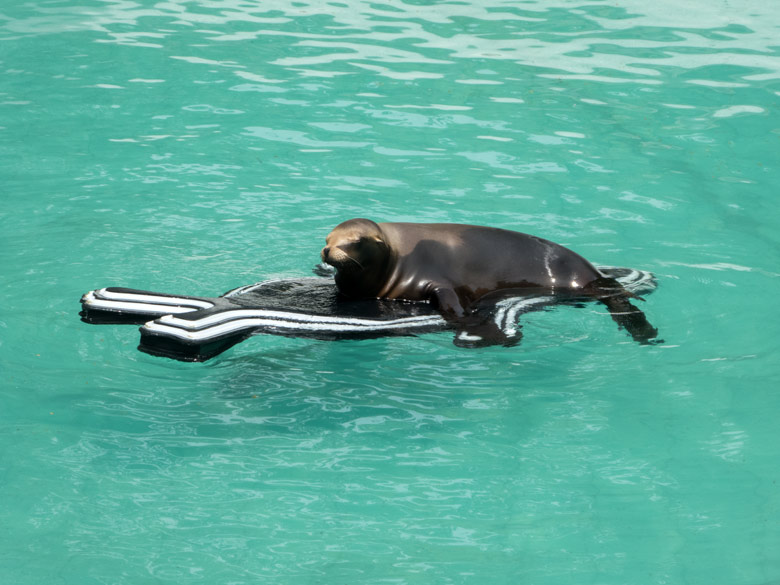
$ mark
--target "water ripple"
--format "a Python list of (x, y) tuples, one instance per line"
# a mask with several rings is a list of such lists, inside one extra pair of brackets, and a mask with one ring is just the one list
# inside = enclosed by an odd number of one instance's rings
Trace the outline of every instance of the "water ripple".
[[(629, 582), (639, 574), (654, 582), (768, 582), (776, 553), (776, 430), (777, 328), (757, 296), (776, 285), (777, 96), (780, 73), (776, 7), (765, 0), (615, 3), (562, 0), (465, 2), (249, 0), (79, 0), (6, 2), (0, 17), (3, 75), (0, 105), (3, 170), (3, 268), (9, 276), (2, 320), (3, 409), (0, 496), (2, 566), (15, 582), (281, 582), (300, 583)], [(639, 347), (618, 330), (602, 306), (564, 307), (524, 316), (522, 346), (469, 351), (453, 347), (451, 333), (335, 344), (257, 335), (206, 364), (181, 364), (138, 353), (136, 327), (90, 327), (76, 318), (78, 296), (92, 287), (117, 285), (209, 296), (263, 278), (307, 274), (330, 227), (357, 214), (389, 220), (457, 221), (497, 225), (550, 237), (598, 261), (657, 271), (662, 287), (642, 306), (668, 339), (664, 347)]]
[[(192, 29), (209, 43), (229, 45), (286, 38), (291, 53), (272, 60), (268, 64), (302, 74), (328, 74), (327, 65), (343, 64), (349, 68), (329, 74), (350, 74), (350, 67), (367, 68), (392, 79), (441, 79), (441, 71), (408, 71), (407, 65), (435, 65), (440, 70), (457, 63), (479, 60), (509, 60), (536, 69), (541, 76), (604, 82), (660, 83), (663, 72), (673, 68), (705, 72), (709, 67), (724, 66), (742, 70), (739, 84), (780, 78), (780, 65), (771, 15), (760, 17), (767, 9), (760, 2), (749, 2), (741, 14), (732, 9), (723, 17), (689, 4), (686, 11), (670, 10), (665, 1), (651, 5), (633, 0), (613, 8), (585, 4), (577, 7), (568, 2), (528, 2), (520, 8), (499, 1), (486, 4), (446, 3), (434, 6), (409, 5), (399, 0), (382, 3), (358, 2), (347, 4), (279, 1), (270, 9), (235, 0), (215, 3), (210, 12), (194, 10), (188, 1), (159, 2), (154, 8), (140, 8), (135, 2), (108, 0), (92, 7), (33, 7), (30, 15), (7, 18), (2, 28), (7, 34), (36, 35), (88, 30), (105, 36), (104, 41), (144, 48), (163, 48), (179, 33), (177, 29)], [(217, 67), (245, 68), (248, 64), (198, 55), (170, 57)], [(158, 22), (154, 30), (123, 32), (111, 29), (146, 26)], [(501, 81), (478, 78), (459, 80), (466, 83), (497, 83)], [(707, 81), (696, 77), (685, 80), (689, 83)], [(450, 32), (454, 24), (459, 23), (457, 35)], [(489, 35), (480, 29), (489, 25)]]

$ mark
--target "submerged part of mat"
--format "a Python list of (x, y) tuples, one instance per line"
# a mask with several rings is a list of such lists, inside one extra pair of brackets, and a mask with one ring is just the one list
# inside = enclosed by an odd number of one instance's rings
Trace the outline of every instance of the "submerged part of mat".
[[(294, 279), (271, 280), (234, 289), (219, 297), (200, 297), (168, 294), (117, 287), (104, 288), (88, 292), (81, 299), (81, 319), (92, 324), (142, 324), (139, 351), (184, 361), (205, 361), (249, 337), (261, 333), (326, 340), (356, 339), (419, 334), (456, 328), (428, 303), (373, 299), (347, 300), (340, 297), (332, 278), (305, 277)], [(461, 346), (512, 345), (520, 339), (518, 319), (524, 313), (557, 303), (581, 302), (587, 299), (534, 294), (519, 295), (515, 294), (480, 302), (467, 322), (460, 324), (455, 333), (455, 343)], [(619, 281), (628, 290), (638, 295), (648, 294), (657, 287), (652, 273), (624, 268), (598, 267), (602, 273)]]

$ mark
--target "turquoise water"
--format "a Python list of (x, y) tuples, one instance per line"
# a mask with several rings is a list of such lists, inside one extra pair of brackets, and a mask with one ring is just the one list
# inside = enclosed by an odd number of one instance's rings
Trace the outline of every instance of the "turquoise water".
[[(5, 2), (0, 11), (0, 283), (0, 582), (9, 584), (284, 583), (307, 584), (696, 584), (763, 585), (780, 582), (780, 411), (777, 298), (780, 251), (780, 4), (763, 1), (397, 1), (44, 1)], [(336, 343), (256, 336), (205, 364), (185, 364), (137, 353), (137, 327), (83, 325), (77, 315), (80, 294), (107, 285), (211, 296), (260, 279), (309, 275), (329, 228), (354, 215), (386, 220), (473, 222), (534, 233), (571, 247), (597, 263), (652, 270), (661, 284), (642, 306), (667, 343), (650, 347), (633, 344), (600, 307), (562, 307), (523, 318), (524, 341), (516, 348), (457, 349), (448, 334)]]

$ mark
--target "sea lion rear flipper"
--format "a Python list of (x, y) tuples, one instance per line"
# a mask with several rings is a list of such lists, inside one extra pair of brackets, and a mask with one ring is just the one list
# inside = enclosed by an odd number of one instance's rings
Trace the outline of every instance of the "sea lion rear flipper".
[(658, 330), (650, 324), (643, 312), (630, 303), (629, 298), (635, 298), (643, 300), (635, 294), (625, 290), (617, 280), (610, 278), (601, 278), (589, 285), (589, 293), (606, 305), (612, 318), (620, 328), (625, 329), (632, 337), (636, 341), (643, 345), (663, 343), (663, 340), (657, 339)]
[(600, 299), (607, 307), (613, 320), (630, 334), (634, 340), (644, 345), (652, 345), (662, 343), (663, 340), (658, 339), (658, 330), (650, 324), (643, 312), (632, 305), (626, 297), (609, 297)]

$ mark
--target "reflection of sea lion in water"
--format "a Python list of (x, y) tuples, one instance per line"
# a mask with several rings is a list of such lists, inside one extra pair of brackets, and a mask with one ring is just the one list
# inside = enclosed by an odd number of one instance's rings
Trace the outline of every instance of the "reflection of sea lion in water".
[[(557, 297), (597, 299), (607, 306), (613, 319), (639, 343), (650, 343), (658, 334), (643, 314), (627, 300), (636, 296), (626, 290), (615, 280), (604, 276), (584, 258), (562, 246), (531, 235), (495, 228), (455, 224), (378, 223), (365, 219), (352, 219), (338, 225), (327, 237), (321, 254), (323, 261), (336, 268), (335, 280), (340, 293), (349, 298), (376, 298), (415, 301), (431, 301), (445, 317), (466, 332), (476, 331), (476, 336), (464, 335), (465, 340), (500, 336), (497, 331), (486, 331), (484, 322), (475, 319), (472, 310), (480, 299), (537, 294), (553, 294)], [(484, 338), (485, 344), (497, 341)]]

